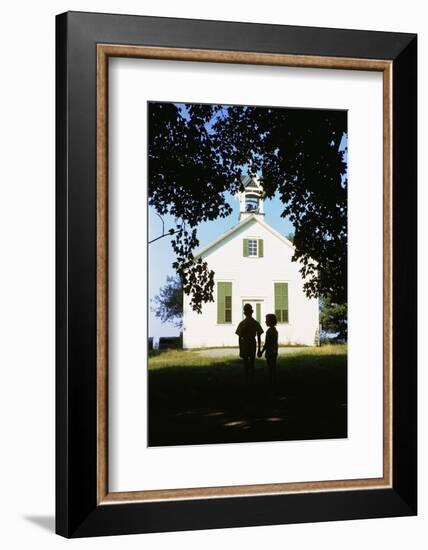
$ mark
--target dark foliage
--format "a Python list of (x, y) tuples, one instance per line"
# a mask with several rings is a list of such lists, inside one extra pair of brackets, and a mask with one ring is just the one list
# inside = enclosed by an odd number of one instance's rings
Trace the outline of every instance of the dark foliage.
[(337, 339), (343, 341), (347, 341), (347, 304), (341, 304), (335, 303), (330, 296), (322, 297), (320, 304), (320, 321), (323, 331), (331, 333), (337, 334)]

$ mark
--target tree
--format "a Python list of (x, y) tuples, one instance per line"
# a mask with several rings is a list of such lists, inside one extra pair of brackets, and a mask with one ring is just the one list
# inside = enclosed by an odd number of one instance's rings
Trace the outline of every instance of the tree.
[(187, 107), (188, 119), (184, 117), (179, 108), (175, 104), (159, 103), (149, 103), (149, 204), (153, 206), (160, 215), (169, 214), (175, 217), (177, 221), (176, 233), (171, 242), (177, 258), (173, 265), (180, 279), (184, 292), (191, 297), (190, 303), (196, 311), (201, 311), (202, 303), (213, 300), (214, 274), (202, 259), (195, 260), (193, 252), (199, 243), (197, 236), (197, 225), (201, 222), (227, 216), (231, 212), (231, 208), (224, 199), (224, 194), (229, 186), (228, 174), (222, 169), (218, 159), (211, 147), (210, 136), (206, 124), (212, 117), (214, 106), (204, 105), (191, 105)]
[(322, 298), (320, 302), (320, 322), (323, 330), (332, 333), (336, 333), (339, 340), (347, 340), (347, 304), (338, 304), (333, 301), (330, 296)]
[(183, 306), (183, 291), (180, 279), (177, 277), (167, 276), (166, 284), (159, 289), (159, 295), (156, 295), (154, 299), (156, 306), (153, 310), (155, 313), (156, 317), (160, 318), (162, 322), (172, 322), (177, 328), (182, 328)]
[(149, 202), (159, 214), (169, 213), (177, 219), (177, 228), (172, 244), (177, 259), (173, 265), (195, 310), (200, 312), (203, 303), (213, 300), (214, 275), (204, 260), (194, 258), (193, 251), (198, 246), (197, 227), (201, 222), (227, 216), (232, 212), (225, 194), (242, 190), (241, 175), (249, 165), (252, 173), (259, 175), (266, 198), (271, 198), (278, 192), (284, 208), (281, 216), (289, 218), (295, 228), (293, 261), (300, 261), (302, 274), (305, 278), (304, 288), (307, 296), (329, 295), (337, 303), (347, 303), (347, 189), (346, 164), (341, 144), (347, 129), (346, 111), (338, 111), (187, 104), (183, 107), (172, 104), (151, 103), (149, 109)]

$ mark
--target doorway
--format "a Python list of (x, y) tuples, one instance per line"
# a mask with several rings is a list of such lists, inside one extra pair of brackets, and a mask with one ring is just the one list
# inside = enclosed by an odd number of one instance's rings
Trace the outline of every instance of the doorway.
[[(242, 310), (245, 304), (249, 304), (252, 306), (253, 310), (253, 317), (260, 323), (261, 323), (263, 311), (262, 312), (263, 304), (263, 300), (246, 299), (248, 300), (242, 300)], [(242, 314), (243, 319), (244, 318), (244, 314)]]

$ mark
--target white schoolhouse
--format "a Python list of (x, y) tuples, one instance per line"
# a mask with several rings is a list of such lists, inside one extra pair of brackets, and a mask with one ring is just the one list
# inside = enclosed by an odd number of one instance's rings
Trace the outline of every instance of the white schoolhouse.
[(214, 302), (204, 303), (201, 315), (192, 310), (188, 297), (184, 294), (183, 315), (183, 348), (238, 346), (238, 341), (235, 331), (238, 324), (243, 318), (243, 306), (247, 303), (252, 304), (255, 316), (266, 332), (265, 315), (269, 313), (275, 313), (278, 320), (277, 328), (280, 344), (291, 344), (314, 345), (319, 330), (319, 316), (318, 299), (308, 299), (303, 291), (303, 279), (299, 271), (300, 263), (291, 261), (294, 251), (292, 243), (264, 221), (264, 206), (262, 196), (263, 191), (256, 177), (246, 176), (243, 181), (244, 191), (236, 195), (240, 206), (239, 223), (224, 233), (194, 255), (204, 259), (215, 274)]

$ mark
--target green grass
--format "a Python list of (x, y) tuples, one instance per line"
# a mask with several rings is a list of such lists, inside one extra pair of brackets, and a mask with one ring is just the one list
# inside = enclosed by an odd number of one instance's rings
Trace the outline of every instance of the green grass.
[[(184, 367), (202, 367), (219, 365), (236, 360), (240, 361), (238, 354), (238, 348), (220, 348), (231, 352), (221, 357), (207, 357), (197, 352), (219, 348), (199, 348), (190, 350), (153, 350), (149, 352), (149, 369)], [(280, 357), (280, 361), (298, 356), (320, 357), (337, 355), (346, 357), (347, 349), (347, 345), (333, 345), (329, 344), (321, 347), (306, 347), (302, 349), (291, 347), (286, 356)], [(259, 359), (256, 363), (264, 363), (265, 359)], [(286, 360), (286, 365), (290, 362)]]
[(256, 360), (255, 378), (250, 384), (245, 381), (242, 362), (235, 349), (226, 357), (206, 357), (193, 351), (180, 350), (154, 351), (149, 355), (149, 445), (171, 445), (260, 441), (346, 437), (347, 431), (347, 350), (345, 345), (328, 345), (320, 347), (297, 349), (278, 357), (278, 373), (275, 385), (270, 386), (267, 366), (264, 358)]

